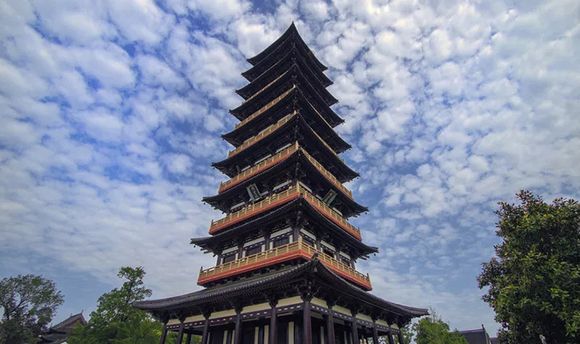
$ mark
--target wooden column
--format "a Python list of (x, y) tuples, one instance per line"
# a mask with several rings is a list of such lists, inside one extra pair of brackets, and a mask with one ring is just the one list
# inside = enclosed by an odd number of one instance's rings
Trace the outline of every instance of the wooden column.
[(378, 335), (378, 333), (375, 321), (373, 319), (373, 329), (372, 327), (373, 335), (373, 344), (379, 344)]
[(209, 324), (209, 318), (210, 314), (211, 313), (207, 312), (203, 314), (205, 319), (203, 329), (201, 343), (199, 344), (205, 344), (207, 343)]
[(264, 329), (265, 325), (264, 324), (260, 324), (258, 327), (258, 344), (264, 344)]
[(192, 334), (193, 333), (189, 332), (187, 334), (186, 340), (186, 344), (191, 344), (192, 340)]
[(303, 293), (302, 297), (303, 301), (303, 337), (302, 344), (312, 344), (312, 332), (311, 309), (311, 300), (313, 296), (311, 292), (307, 292)]
[(271, 344), (277, 344), (277, 307), (278, 300), (273, 298), (271, 299), (270, 299), (269, 303), (271, 307), (271, 314), (269, 332), (269, 339), (268, 343)]
[(399, 328), (398, 335), (397, 333), (398, 339), (400, 344), (404, 344), (404, 340), (403, 335), (401, 330)]
[(387, 335), (388, 340), (389, 344), (395, 344), (392, 332), (390, 329)]
[[(241, 337), (242, 325), (242, 320), (241, 313), (242, 307), (238, 305), (235, 309), (236, 313), (235, 326), (234, 340), (234, 344), (241, 344), (241, 340), (242, 336)], [(206, 343), (202, 343), (200, 344), (204, 344)]]
[(328, 301), (327, 300), (328, 308), (329, 312), (326, 318), (327, 336), (327, 344), (335, 344), (336, 341), (335, 336), (334, 319), (332, 307), (334, 306), (334, 302)]
[(184, 328), (184, 323), (185, 317), (181, 317), (180, 320), (179, 332), (178, 333), (177, 344), (182, 344), (183, 340)]
[(352, 331), (352, 336), (353, 344), (358, 344), (360, 343), (358, 334), (358, 330), (356, 317), (357, 311), (353, 311), (351, 312), (352, 316), (352, 322), (351, 320)]
[(238, 246), (238, 250), (236, 259), (241, 259), (243, 255), (244, 242), (242, 241), (241, 241)]
[(163, 326), (162, 333), (160, 339), (160, 344), (165, 344), (166, 339), (168, 330), (167, 327), (167, 320), (164, 320), (163, 322)]

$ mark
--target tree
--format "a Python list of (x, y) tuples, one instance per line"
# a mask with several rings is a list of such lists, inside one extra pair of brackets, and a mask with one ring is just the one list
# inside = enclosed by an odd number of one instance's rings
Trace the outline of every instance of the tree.
[(56, 311), (57, 307), (63, 303), (63, 296), (52, 281), (39, 276), (30, 275), (20, 275), (13, 277), (5, 278), (0, 281), (0, 305), (2, 308), (2, 316), (0, 324), (0, 342), (8, 344), (30, 343), (35, 342), (38, 335), (44, 330), (51, 321)]
[(145, 272), (142, 267), (133, 268), (129, 267), (122, 267), (117, 276), (125, 280), (120, 288), (116, 288), (102, 295), (98, 300), (97, 309), (91, 315), (87, 326), (76, 329), (68, 340), (69, 344), (100, 344), (104, 343), (119, 344), (142, 343), (157, 343), (161, 333), (162, 327), (160, 323), (155, 321), (146, 313), (131, 306), (136, 301), (140, 301), (151, 295), (151, 290), (144, 286), (143, 279)]
[(430, 317), (420, 319), (413, 327), (416, 337), (416, 344), (468, 344), (465, 338), (457, 332), (450, 332), (449, 325), (442, 320), (434, 313), (431, 314), (434, 314)]
[(500, 338), (509, 343), (540, 343), (540, 335), (545, 337), (547, 343), (578, 343), (580, 339), (580, 252), (580, 207), (577, 201), (569, 199), (555, 199), (552, 204), (547, 204), (539, 197), (528, 191), (522, 191), (516, 195), (520, 204), (499, 203), (497, 234), (503, 241), (495, 246), (496, 256), (483, 265), (483, 270), (478, 278), (479, 288), (489, 287), (483, 298), (495, 311), (497, 321), (501, 323)]

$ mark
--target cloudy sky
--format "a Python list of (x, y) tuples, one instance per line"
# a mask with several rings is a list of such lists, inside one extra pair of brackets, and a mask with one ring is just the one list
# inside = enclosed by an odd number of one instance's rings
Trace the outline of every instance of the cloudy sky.
[(203, 196), (214, 195), (223, 176), (209, 165), (223, 158), (230, 147), (219, 138), (236, 123), (226, 111), (242, 101), (233, 91), (246, 83), (239, 73), (250, 67), (246, 60), (277, 38), (294, 20), (302, 36), (329, 69), (327, 73), (336, 82), (329, 89), (341, 101), (333, 108), (347, 121), (337, 130), (354, 146), (344, 157), (362, 175), (348, 186), (371, 212), (355, 220), (367, 242), (380, 247), (380, 253), (358, 269), (371, 274), (375, 293), (392, 301), (435, 309), (452, 327), (497, 329), (491, 310), (481, 301), (476, 279), (482, 263), (493, 255), (496, 201), (513, 199), (514, 192), (526, 187), (550, 199), (556, 196), (580, 197), (580, 68), (580, 9), (578, 1), (343, 1), (284, 1), (252, 3), (241, 0), (26, 1), (2, 0), (0, 10), (0, 276), (36, 272), (54, 280), (67, 297), (57, 320), (79, 311), (91, 312), (99, 295), (117, 285), (116, 272), (123, 265), (143, 265), (155, 298), (194, 291), (200, 265), (211, 266), (215, 261), (187, 243), (191, 237), (206, 235), (210, 220), (221, 215), (200, 201)]

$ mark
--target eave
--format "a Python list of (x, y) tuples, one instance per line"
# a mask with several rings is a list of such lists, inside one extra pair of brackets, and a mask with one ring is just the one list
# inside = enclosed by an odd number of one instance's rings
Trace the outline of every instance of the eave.
[(341, 153), (352, 147), (339, 135), (333, 130), (333, 126), (340, 124), (343, 120), (339, 117), (335, 115), (332, 119), (332, 124), (327, 121), (332, 118), (324, 118), (308, 100), (299, 86), (292, 86), (291, 88), (242, 121), (237, 124), (234, 129), (228, 133), (221, 135), (225, 140), (237, 148), (243, 141), (258, 133), (267, 126), (276, 122), (283, 114), (288, 113), (295, 109), (299, 111), (311, 125), (316, 132), (331, 146), (334, 151)]
[[(236, 93), (245, 99), (247, 99), (266, 85), (272, 80), (286, 71), (294, 64), (306, 75), (310, 76), (314, 81), (314, 86), (318, 88), (325, 88), (331, 85), (332, 81), (322, 72), (310, 67), (302, 54), (298, 53), (296, 48), (292, 47), (284, 52), (284, 56), (278, 60), (271, 66), (256, 77), (251, 80), (248, 84), (236, 91)], [(255, 67), (245, 73), (248, 73), (257, 68)]]
[(307, 175), (312, 176), (316, 175), (321, 180), (331, 188), (338, 192), (338, 199), (347, 205), (349, 212), (345, 213), (345, 217), (355, 216), (363, 212), (368, 211), (367, 207), (361, 205), (355, 201), (350, 190), (343, 185), (329, 172), (305, 150), (296, 144), (278, 153), (267, 160), (262, 169), (257, 169), (252, 173), (246, 174), (247, 178), (242, 178), (234, 177), (237, 182), (225, 184), (228, 186), (219, 189), (220, 192), (216, 195), (203, 198), (203, 201), (224, 212), (229, 209), (220, 207), (219, 203), (228, 199), (234, 197), (244, 190), (249, 184), (256, 183), (269, 176), (289, 169), (292, 164), (298, 163), (306, 168)]
[(305, 76), (294, 63), (288, 70), (269, 83), (237, 107), (228, 111), (241, 121), (274, 99), (286, 90), (290, 88), (288, 84), (292, 85), (299, 84), (303, 85), (308, 93), (313, 95), (313, 99), (321, 111), (331, 106), (337, 102), (337, 99), (332, 96), (329, 91), (322, 87), (316, 88)]
[(260, 63), (265, 62), (272, 53), (281, 45), (288, 39), (294, 39), (296, 43), (301, 44), (304, 48), (309, 54), (308, 55), (317, 66), (319, 68), (323, 71), (328, 68), (318, 60), (304, 41), (298, 32), (293, 22), (288, 29), (274, 42), (262, 51), (253, 57), (247, 59), (248, 62), (254, 66)]
[(274, 140), (279, 138), (286, 132), (290, 135), (295, 135), (286, 131), (290, 129), (298, 125), (302, 135), (299, 139), (301, 145), (310, 151), (310, 144), (317, 146), (317, 151), (322, 153), (318, 155), (324, 156), (326, 160), (322, 161), (318, 156), (312, 154), (318, 160), (325, 164), (325, 166), (333, 166), (331, 171), (341, 183), (343, 183), (358, 177), (358, 173), (351, 169), (336, 153), (306, 122), (300, 114), (296, 113), (288, 115), (276, 123), (272, 130), (264, 131), (262, 136), (252, 138), (252, 141), (247, 140), (248, 145), (245, 143), (229, 153), (227, 158), (219, 162), (216, 162), (211, 165), (230, 177), (234, 177), (236, 173), (230, 172), (230, 167), (239, 163), (250, 155), (259, 147), (266, 146)]
[(352, 249), (359, 253), (353, 257), (356, 259), (366, 259), (368, 255), (378, 252), (378, 248), (366, 245), (365, 243), (355, 238), (326, 217), (321, 214), (307, 202), (303, 199), (297, 199), (281, 206), (267, 213), (260, 215), (215, 234), (211, 236), (191, 239), (191, 244), (195, 245), (208, 252), (216, 253), (223, 243), (229, 240), (234, 241), (241, 235), (245, 235), (249, 234), (257, 228), (261, 228), (284, 218), (290, 213), (298, 211), (303, 211), (306, 215), (317, 223), (317, 225), (331, 232), (347, 244)]

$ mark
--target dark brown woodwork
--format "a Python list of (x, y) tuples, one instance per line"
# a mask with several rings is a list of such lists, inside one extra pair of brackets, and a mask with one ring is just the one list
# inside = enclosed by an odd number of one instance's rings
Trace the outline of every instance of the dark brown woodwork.
[(268, 343), (271, 344), (277, 344), (277, 325), (278, 321), (277, 316), (277, 302), (279, 302), (275, 299), (270, 299), (271, 313), (269, 332), (269, 339)]
[[(241, 335), (242, 327), (242, 323), (241, 312), (242, 308), (240, 307), (236, 307), (235, 329), (234, 338), (234, 343), (232, 344), (241, 344), (241, 340), (242, 336)], [(204, 344), (206, 343), (201, 343)]]
[(182, 344), (183, 340), (184, 328), (184, 322), (182, 321), (186, 320), (182, 318), (181, 320), (180, 318), (180, 324), (178, 333), (177, 344)]
[(207, 314), (204, 314), (205, 319), (203, 329), (201, 343), (199, 344), (207, 344), (208, 333), (209, 323), (209, 314), (205, 313)]
[(404, 339), (403, 336), (402, 331), (399, 330), (397, 335), (398, 337), (399, 343), (402, 344), (404, 343)]
[(258, 328), (258, 344), (264, 344), (264, 324), (260, 324)]
[(186, 338), (186, 344), (191, 344), (192, 340), (192, 333), (190, 332), (188, 332)]
[(358, 332), (358, 327), (356, 317), (356, 311), (354, 311), (353, 313), (352, 311), (351, 326), (352, 338), (353, 344), (360, 344)]
[(329, 308), (329, 313), (326, 317), (327, 340), (327, 344), (335, 344), (336, 341), (335, 336), (334, 320), (333, 311)]
[(165, 344), (166, 339), (168, 330), (167, 327), (167, 322), (164, 322), (162, 332), (160, 339), (160, 344)]
[(311, 300), (313, 296), (311, 292), (307, 291), (308, 292), (303, 293), (302, 297), (303, 301), (303, 323), (302, 325), (303, 329), (302, 344), (312, 344), (312, 331), (311, 308)]
[(389, 331), (387, 335), (388, 340), (389, 344), (395, 344), (393, 336), (392, 331)]
[(372, 336), (373, 334), (373, 344), (377, 344), (379, 343), (378, 336), (378, 332), (375, 321), (374, 323), (373, 321)]

